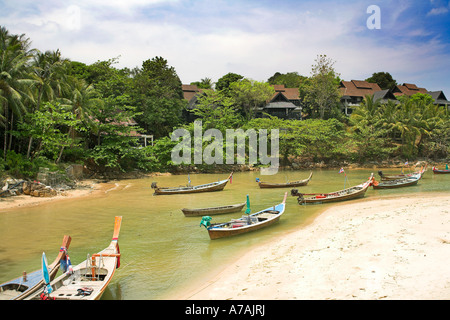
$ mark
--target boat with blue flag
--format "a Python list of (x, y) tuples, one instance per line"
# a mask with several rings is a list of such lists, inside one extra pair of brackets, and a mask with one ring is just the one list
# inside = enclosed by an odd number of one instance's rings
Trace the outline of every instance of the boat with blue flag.
[[(22, 300), (37, 292), (40, 293), (44, 285), (43, 269), (42, 268), (29, 273), (24, 272), (22, 276), (4, 283), (0, 285), (0, 300)], [(46, 276), (49, 282), (54, 279), (60, 267), (61, 263), (66, 261), (66, 257), (68, 257), (67, 250), (71, 242), (71, 236), (65, 235), (62, 242), (59, 253), (54, 261), (49, 266), (46, 262)]]
[(47, 297), (52, 300), (99, 300), (110, 282), (116, 270), (120, 265), (120, 252), (118, 243), (118, 239), (122, 220), (122, 216), (115, 216), (114, 230), (112, 239), (108, 247), (101, 251), (90, 256), (84, 261), (69, 270), (49, 283), (49, 285), (41, 286), (41, 290), (26, 298), (25, 300), (38, 300), (42, 299), (42, 289)]

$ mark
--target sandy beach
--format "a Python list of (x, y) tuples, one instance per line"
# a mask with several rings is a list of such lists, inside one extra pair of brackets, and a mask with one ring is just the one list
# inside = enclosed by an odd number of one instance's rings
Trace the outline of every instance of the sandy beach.
[(197, 283), (193, 287), (170, 298), (174, 299), (223, 300), (238, 299), (242, 300), (347, 299), (363, 300), (388, 299), (450, 299), (450, 195), (445, 193), (402, 196), (401, 198), (385, 197), (378, 199), (366, 199), (338, 204), (319, 215), (311, 224), (246, 253), (235, 262), (219, 271), (202, 284)]
[(10, 197), (4, 198), (0, 198), (0, 212), (16, 208), (34, 206), (49, 202), (61, 201), (69, 199), (79, 198), (83, 197), (103, 194), (115, 189), (118, 185), (113, 182), (101, 183), (91, 180), (85, 180), (79, 183), (77, 189), (70, 189), (63, 192), (58, 192), (57, 196), (51, 197), (35, 197), (27, 195), (21, 195)]

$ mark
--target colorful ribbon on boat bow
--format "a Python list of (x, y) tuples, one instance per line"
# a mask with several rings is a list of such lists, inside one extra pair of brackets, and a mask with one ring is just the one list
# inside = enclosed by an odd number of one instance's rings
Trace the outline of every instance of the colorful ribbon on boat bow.
[(60, 264), (63, 272), (67, 272), (68, 274), (72, 274), (73, 272), (73, 270), (70, 258), (66, 247), (61, 247), (60, 250), (60, 252), (64, 252), (65, 256), (60, 260)]
[(119, 256), (117, 258), (116, 268), (119, 268), (120, 266), (120, 250), (118, 240), (118, 238), (114, 238), (111, 240), (115, 240), (116, 242), (117, 254), (118, 252)]
[(206, 228), (207, 228), (211, 225), (210, 221), (212, 220), (212, 217), (208, 216), (203, 216), (201, 222), (200, 221), (200, 226), (202, 226), (202, 225)]

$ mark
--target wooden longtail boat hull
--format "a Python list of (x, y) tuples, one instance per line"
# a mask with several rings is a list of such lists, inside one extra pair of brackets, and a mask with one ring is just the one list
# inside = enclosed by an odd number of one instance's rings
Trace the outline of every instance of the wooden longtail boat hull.
[(427, 166), (426, 164), (425, 167), (422, 168), (418, 171), (411, 173), (407, 174), (391, 175), (385, 176), (387, 175), (383, 175), (381, 171), (378, 172), (382, 181), (395, 180), (414, 177), (420, 174), (420, 178), (421, 178), (426, 170)]
[(294, 193), (292, 189), (291, 193), (295, 196), (298, 195), (298, 204), (316, 204), (332, 202), (351, 200), (364, 197), (365, 194), (371, 183), (373, 176), (373, 172), (369, 179), (365, 182), (359, 185), (331, 193), (317, 194), (311, 197), (304, 197), (304, 195), (300, 193)]
[(184, 194), (188, 194), (206, 192), (222, 191), (232, 176), (232, 172), (229, 177), (225, 180), (220, 181), (196, 186), (174, 187), (173, 188), (169, 187), (154, 187), (155, 190), (154, 195), (163, 195)]
[(390, 180), (379, 182), (379, 183), (374, 181), (373, 185), (373, 189), (388, 189), (404, 187), (410, 186), (417, 185), (419, 178), (404, 178), (406, 179)]
[(238, 212), (242, 210), (242, 208), (246, 205), (245, 201), (244, 203), (232, 205), (216, 207), (206, 208), (193, 209), (183, 208), (182, 211), (186, 217), (190, 217), (208, 215), (214, 215), (230, 213)]
[[(39, 269), (26, 275), (26, 281), (24, 281), (23, 276), (12, 280), (7, 282), (0, 285), (0, 300), (22, 300), (35, 293), (39, 290), (43, 288), (44, 282), (41, 269)], [(65, 235), (62, 242), (60, 251), (55, 260), (48, 267), (50, 277), (51, 281), (56, 275), (59, 269), (60, 265), (60, 260), (65, 257), (65, 251), (62, 249), (66, 249), (70, 246), (71, 236)]]
[(313, 174), (311, 171), (309, 178), (302, 180), (284, 183), (275, 183), (261, 182), (263, 181), (258, 182), (259, 187), (262, 188), (281, 188), (292, 187), (303, 186), (307, 185), (309, 181), (310, 181)]
[(433, 169), (433, 173), (436, 174), (449, 174), (450, 172), (450, 170), (441, 169), (441, 170), (434, 168)]
[(229, 222), (213, 225), (207, 228), (210, 239), (213, 240), (221, 238), (234, 236), (258, 230), (269, 226), (279, 221), (280, 217), (284, 213), (285, 209), (285, 203), (287, 195), (287, 192), (286, 192), (282, 203), (250, 215), (250, 219), (256, 221), (251, 224), (247, 224), (247, 217), (243, 217), (239, 219), (235, 219)]
[[(106, 288), (112, 279), (118, 265), (118, 261), (120, 254), (118, 244), (118, 238), (122, 220), (122, 216), (116, 216), (115, 220), (113, 236), (110, 245), (103, 250), (93, 255), (73, 268), (73, 273), (65, 273), (49, 283), (54, 290), (49, 297), (59, 300), (96, 300), (100, 299)], [(35, 300), (41, 299), (38, 293), (26, 299)], [(92, 290), (89, 295), (84, 295), (82, 290)]]

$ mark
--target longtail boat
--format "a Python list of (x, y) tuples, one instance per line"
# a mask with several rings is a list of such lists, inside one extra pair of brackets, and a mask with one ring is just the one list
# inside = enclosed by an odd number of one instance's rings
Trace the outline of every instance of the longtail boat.
[(227, 179), (201, 185), (194, 186), (170, 187), (158, 187), (156, 183), (152, 183), (151, 187), (155, 190), (154, 195), (160, 195), (183, 194), (187, 194), (194, 193), (207, 192), (220, 191), (224, 189), (228, 181), (232, 179), (232, 172)]
[[(101, 251), (89, 257), (78, 265), (73, 267), (73, 272), (66, 272), (49, 283), (52, 288), (52, 291), (49, 298), (56, 300), (99, 300), (110, 282), (116, 270), (120, 265), (120, 252), (118, 243), (118, 239), (122, 220), (122, 216), (116, 216), (115, 219), (113, 237), (108, 247)], [(33, 295), (24, 300), (36, 300), (41, 299), (41, 292), (38, 292)]]
[(434, 174), (446, 174), (450, 173), (450, 169), (438, 169), (435, 167), (432, 168)]
[(419, 173), (421, 178), (426, 170), (427, 166), (426, 164), (424, 167), (420, 167), (422, 168), (418, 171), (413, 172), (408, 174), (388, 175), (384, 175), (382, 171), (378, 171), (378, 173), (382, 181), (390, 180), (394, 180), (412, 177), (418, 175)]
[(253, 214), (247, 214), (238, 219), (233, 219), (229, 222), (213, 224), (210, 223), (211, 217), (207, 216), (203, 217), (200, 225), (204, 225), (208, 231), (209, 236), (211, 240), (233, 236), (253, 231), (272, 225), (278, 221), (285, 210), (285, 204), (287, 196), (287, 191), (281, 203), (257, 212)]
[(272, 183), (268, 182), (258, 181), (258, 184), (260, 188), (279, 188), (292, 187), (303, 186), (307, 185), (310, 180), (311, 180), (313, 174), (312, 171), (307, 179), (289, 182), (283, 183)]
[[(367, 190), (372, 182), (373, 172), (367, 181), (358, 185), (348, 188), (342, 190), (329, 193), (314, 193), (306, 194), (299, 193), (297, 189), (291, 189), (291, 196), (298, 196), (298, 203), (302, 205), (302, 204), (315, 203), (317, 204), (331, 202), (349, 200), (364, 197)], [(309, 196), (311, 197), (304, 197)]]
[(374, 179), (373, 180), (373, 184), (372, 182), (373, 189), (389, 189), (417, 185), (417, 184), (420, 179), (420, 175), (415, 175), (417, 176), (412, 176), (408, 178), (399, 179), (393, 180), (389, 180), (378, 182)]
[(244, 203), (224, 206), (215, 207), (203, 208), (193, 209), (185, 208), (181, 209), (184, 214), (186, 217), (190, 217), (208, 215), (216, 215), (220, 214), (233, 213), (241, 211), (242, 209), (246, 204), (245, 201)]
[[(28, 273), (20, 277), (7, 282), (0, 285), (0, 300), (21, 300), (35, 293), (43, 287), (44, 281), (41, 269)], [(48, 267), (48, 271), (50, 279), (54, 279), (60, 267), (61, 260), (65, 259), (68, 248), (71, 242), (71, 237), (65, 234), (59, 252), (56, 258)]]

